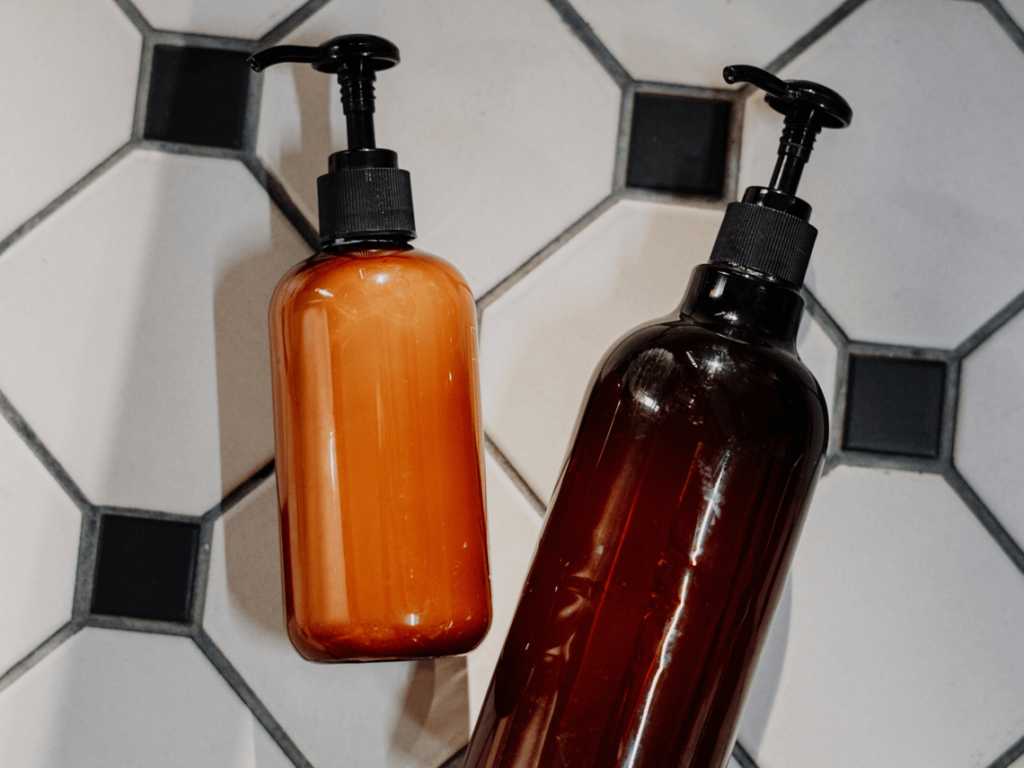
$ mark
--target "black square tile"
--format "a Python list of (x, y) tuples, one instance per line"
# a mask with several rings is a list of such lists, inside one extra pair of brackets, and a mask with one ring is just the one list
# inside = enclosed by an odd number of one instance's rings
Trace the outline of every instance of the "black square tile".
[(191, 611), (192, 591), (200, 529), (198, 524), (148, 519), (105, 514), (101, 519), (98, 540), (98, 552), (92, 602), (92, 613), (128, 617), (187, 622)]
[(626, 186), (665, 192), (719, 197), (724, 194), (725, 173), (731, 106), (728, 101), (643, 93), (636, 93), (634, 97), (626, 176)]
[(156, 45), (154, 49), (148, 96), (144, 135), (148, 139), (234, 149), (242, 149), (250, 70), (244, 52), (184, 46)]
[(845, 448), (922, 457), (938, 457), (946, 372), (944, 362), (854, 354), (850, 356), (843, 444)]

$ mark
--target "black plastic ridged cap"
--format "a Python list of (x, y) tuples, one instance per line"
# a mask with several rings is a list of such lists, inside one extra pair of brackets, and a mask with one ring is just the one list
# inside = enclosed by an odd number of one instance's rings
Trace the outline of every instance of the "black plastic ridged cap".
[(407, 171), (396, 168), (361, 167), (357, 168), (341, 168), (318, 177), (319, 216), (321, 245), (328, 245), (338, 241), (357, 237), (396, 236), (412, 238), (416, 237), (410, 176)]
[(714, 264), (726, 264), (747, 268), (769, 275), (798, 287), (802, 285), (817, 233), (816, 228), (799, 218), (771, 208), (742, 202), (729, 204), (709, 261)]

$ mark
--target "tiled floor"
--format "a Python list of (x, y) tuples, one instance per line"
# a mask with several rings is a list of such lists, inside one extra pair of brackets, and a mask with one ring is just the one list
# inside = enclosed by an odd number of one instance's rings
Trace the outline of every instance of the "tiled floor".
[[(849, 129), (823, 132), (800, 187), (819, 230), (798, 349), (832, 404), (829, 458), (755, 682), (729, 768), (901, 766), (1024, 768), (1024, 509), (1021, 505), (1024, 269), (1020, 191), (1024, 4), (1015, 0), (822, 0), (665, 3), (661, 0), (501, 0), (495, 3), (313, 0), (87, 0), (71, 5), (42, 0), (12, 7), (0, 26), (1, 104), (16, 120), (0, 121), (0, 557), (0, 766), (455, 767), (490, 679), (591, 372), (609, 344), (636, 324), (674, 311), (693, 267), (707, 259), (727, 202), (770, 176), (781, 120), (756, 96), (721, 81), (723, 65), (746, 62), (835, 87), (855, 109)], [(377, 78), (377, 136), (412, 174), (420, 246), (456, 263), (479, 299), (494, 620), (490, 636), (468, 657), (424, 662), (323, 666), (301, 660), (282, 628), (265, 311), (275, 282), (315, 239), (315, 180), (345, 136), (335, 84), (302, 66), (248, 75), (241, 55), (278, 42), (311, 44), (354, 31), (392, 38), (404, 61)]]

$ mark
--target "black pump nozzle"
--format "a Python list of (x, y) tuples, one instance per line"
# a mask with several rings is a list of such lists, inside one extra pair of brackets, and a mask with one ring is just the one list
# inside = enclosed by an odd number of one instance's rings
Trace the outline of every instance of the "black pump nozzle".
[(337, 74), (347, 126), (348, 149), (332, 154), (329, 160), (329, 173), (318, 178), (321, 245), (366, 237), (415, 237), (409, 173), (398, 169), (397, 155), (393, 151), (377, 148), (373, 121), (376, 72), (389, 69), (400, 62), (399, 49), (387, 39), (371, 35), (354, 34), (336, 37), (317, 47), (285, 45), (270, 48), (250, 56), (247, 63), (259, 73), (269, 66), (285, 62), (309, 63), (319, 72)]
[(341, 99), (347, 120), (349, 150), (375, 149), (375, 139), (373, 122), (375, 73), (395, 66), (400, 60), (398, 48), (388, 40), (371, 35), (353, 34), (334, 38), (317, 47), (299, 46), (278, 46), (253, 54), (247, 61), (257, 73), (272, 65), (285, 62), (309, 63), (319, 72), (337, 74), (341, 90)]
[(823, 127), (836, 129), (847, 127), (852, 119), (852, 109), (843, 97), (831, 89), (814, 82), (797, 80), (785, 81), (762, 69), (747, 65), (735, 65), (724, 68), (723, 76), (727, 83), (746, 82), (766, 91), (765, 101), (775, 110), (785, 116), (785, 124), (778, 152), (778, 158), (769, 187), (790, 196), (795, 196), (804, 166), (809, 159), (817, 135)]
[(798, 80), (785, 81), (762, 69), (747, 65), (735, 65), (724, 68), (723, 76), (727, 83), (746, 82), (766, 91), (765, 102), (785, 117), (776, 165), (768, 187), (748, 187), (741, 202), (729, 204), (711, 259), (712, 263), (732, 264), (754, 270), (797, 286), (802, 284), (817, 231), (808, 222), (812, 206), (795, 196), (804, 168), (810, 157), (816, 137), (822, 128), (845, 128), (852, 121), (852, 109), (843, 97), (831, 89), (814, 82)]

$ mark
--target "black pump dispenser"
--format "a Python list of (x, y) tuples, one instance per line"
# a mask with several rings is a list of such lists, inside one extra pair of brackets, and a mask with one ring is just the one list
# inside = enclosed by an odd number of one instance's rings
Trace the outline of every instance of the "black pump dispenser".
[(776, 165), (768, 187), (748, 187), (741, 202), (729, 204), (709, 262), (717, 264), (728, 264), (754, 270), (797, 287), (802, 285), (817, 232), (808, 222), (812, 206), (795, 196), (804, 166), (808, 161), (817, 135), (822, 128), (842, 128), (848, 126), (852, 118), (852, 109), (842, 96), (830, 89), (814, 82), (798, 80), (785, 81), (760, 68), (744, 65), (725, 67), (723, 75), (727, 83), (747, 82), (767, 92), (765, 100), (771, 107), (786, 116)]
[(376, 147), (373, 119), (376, 72), (391, 68), (400, 61), (399, 49), (388, 40), (370, 35), (355, 34), (332, 38), (318, 47), (296, 46), (277, 46), (254, 54), (247, 61), (257, 73), (274, 64), (285, 62), (307, 62), (320, 72), (337, 74), (341, 89), (341, 98), (347, 123), (348, 149), (332, 154), (329, 159), (329, 172), (318, 178), (320, 245), (326, 247), (343, 242), (365, 239), (405, 241), (416, 237), (409, 172), (398, 168), (397, 154), (393, 151)]

